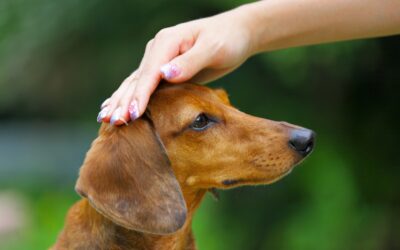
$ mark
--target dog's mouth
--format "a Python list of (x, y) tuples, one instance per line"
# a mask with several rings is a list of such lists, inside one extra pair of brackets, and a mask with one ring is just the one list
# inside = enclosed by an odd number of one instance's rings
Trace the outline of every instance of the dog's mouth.
[(248, 178), (230, 179), (226, 179), (221, 182), (223, 188), (231, 188), (239, 186), (250, 185), (268, 185), (277, 182), (291, 173), (294, 167), (294, 166), (287, 170), (277, 176), (272, 177), (254, 178)]
[(275, 168), (271, 168), (267, 165), (263, 165), (259, 164), (255, 161), (251, 161), (252, 165), (258, 169), (258, 173), (256, 176), (254, 173), (250, 176), (245, 176), (237, 178), (229, 178), (223, 179), (220, 183), (221, 186), (217, 187), (220, 188), (227, 189), (247, 185), (268, 185), (276, 182), (282, 179), (291, 173), (295, 167), (302, 163), (306, 157), (302, 157), (295, 155), (290, 161), (278, 166), (274, 165)]

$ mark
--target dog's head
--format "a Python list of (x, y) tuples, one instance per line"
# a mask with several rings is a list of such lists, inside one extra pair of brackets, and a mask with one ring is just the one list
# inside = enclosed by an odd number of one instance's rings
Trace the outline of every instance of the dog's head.
[(197, 190), (215, 188), (229, 188), (241, 185), (269, 184), (284, 176), (312, 150), (314, 135), (312, 131), (282, 122), (277, 122), (252, 116), (241, 112), (230, 105), (227, 94), (221, 89), (214, 90), (201, 86), (189, 84), (172, 85), (164, 84), (153, 94), (148, 107), (149, 112), (127, 126), (119, 127), (103, 124), (98, 137), (93, 143), (80, 170), (80, 175), (76, 187), (78, 193), (87, 198), (93, 207), (102, 214), (116, 223), (129, 229), (156, 234), (167, 234), (177, 231), (185, 223), (187, 210), (181, 189)]

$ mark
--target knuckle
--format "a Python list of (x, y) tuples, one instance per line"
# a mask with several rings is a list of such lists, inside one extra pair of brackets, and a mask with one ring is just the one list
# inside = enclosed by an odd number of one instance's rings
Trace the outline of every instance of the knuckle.
[(147, 42), (146, 47), (146, 49), (150, 49), (154, 41), (154, 39), (151, 39), (151, 40)]
[(123, 80), (121, 85), (125, 84), (127, 84), (125, 83), (130, 81), (130, 76), (127, 77)]
[(171, 28), (164, 28), (160, 30), (156, 35), (156, 39), (163, 39), (167, 37), (171, 34)]
[(113, 93), (111, 97), (111, 103), (115, 103), (118, 102), (119, 98), (119, 92), (117, 91)]

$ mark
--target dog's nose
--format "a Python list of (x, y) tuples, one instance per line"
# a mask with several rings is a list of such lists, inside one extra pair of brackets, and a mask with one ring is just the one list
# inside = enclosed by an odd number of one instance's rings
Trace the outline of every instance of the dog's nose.
[(291, 132), (289, 142), (289, 146), (292, 148), (304, 157), (309, 154), (312, 150), (314, 146), (315, 133), (311, 130), (305, 129), (293, 129)]

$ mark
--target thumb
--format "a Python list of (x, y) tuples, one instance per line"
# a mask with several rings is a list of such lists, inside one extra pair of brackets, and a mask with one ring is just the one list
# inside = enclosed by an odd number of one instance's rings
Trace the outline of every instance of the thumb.
[(178, 83), (186, 81), (190, 79), (200, 71), (209, 65), (211, 60), (210, 54), (205, 53), (206, 49), (205, 47), (197, 44), (184, 53), (176, 57), (166, 64), (161, 67), (162, 77), (169, 82)]

